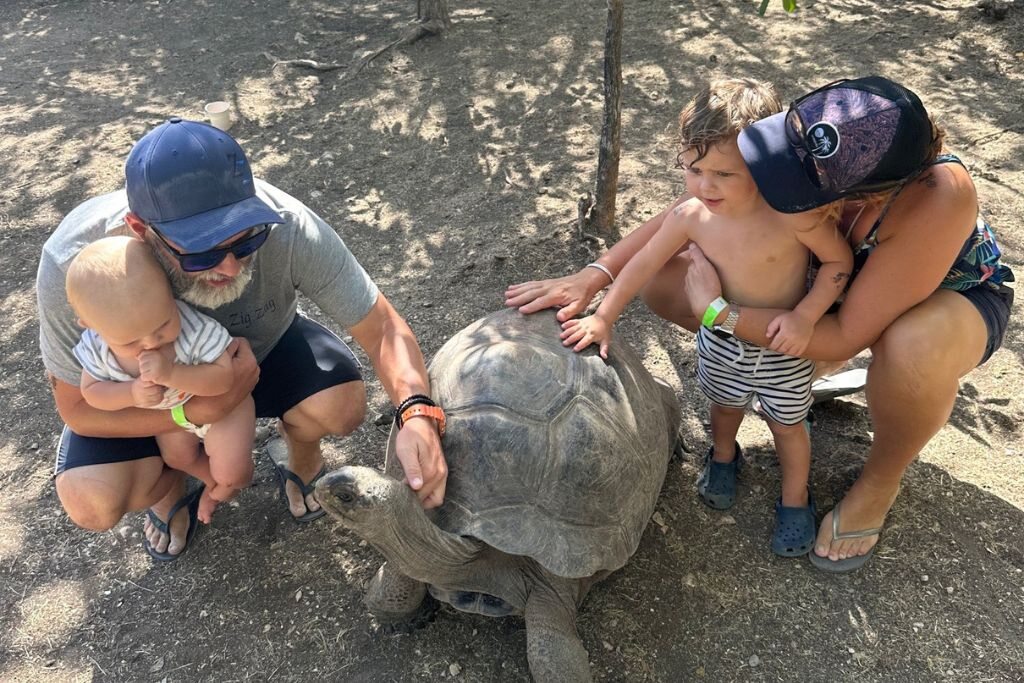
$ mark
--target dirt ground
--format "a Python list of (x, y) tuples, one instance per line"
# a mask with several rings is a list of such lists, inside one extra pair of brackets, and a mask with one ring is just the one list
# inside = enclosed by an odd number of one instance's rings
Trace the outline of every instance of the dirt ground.
[[(176, 0), (71, 2), (8, 0), (0, 5), (0, 279), (3, 406), (0, 416), (0, 681), (434, 681), (527, 681), (524, 622), (441, 611), (435, 623), (410, 635), (376, 636), (361, 602), (362, 586), (381, 562), (374, 550), (328, 521), (299, 528), (279, 501), (267, 455), (258, 448), (256, 482), (200, 532), (185, 558), (169, 566), (153, 566), (140, 547), (141, 515), (129, 515), (114, 532), (93, 535), (74, 528), (61, 511), (50, 475), (59, 427), (38, 356), (34, 277), (40, 246), (64, 214), (82, 200), (122, 185), (123, 162), (134, 139), (171, 114), (200, 118), (204, 101), (228, 98), (241, 115), (235, 133), (259, 175), (304, 200), (332, 224), (412, 325), (429, 356), (455, 331), (498, 306), (506, 283), (568, 273), (593, 258), (601, 246), (579, 240), (573, 229), (577, 198), (593, 184), (602, 102), (601, 63), (605, 2), (454, 0), (451, 34), (388, 53), (355, 78), (273, 65), (264, 55), (348, 62), (398, 36), (416, 10), (412, 0)], [(1018, 315), (1003, 350), (964, 380), (951, 420), (911, 467), (874, 559), (858, 574), (834, 577), (770, 554), (769, 539), (779, 478), (768, 429), (749, 418), (739, 437), (751, 457), (738, 505), (726, 515), (707, 510), (693, 493), (699, 455), (706, 446), (706, 403), (693, 381), (693, 340), (634, 306), (619, 331), (680, 394), (686, 455), (671, 465), (656, 516), (630, 564), (591, 592), (578, 625), (597, 681), (1024, 681), (1024, 450), (1019, 425), (1024, 414), (1024, 341)], [(671, 142), (674, 117), (700, 78), (710, 74), (748, 75), (773, 80), (785, 98), (839, 77), (881, 72), (912, 86), (948, 129), (950, 146), (967, 161), (1012, 267), (1024, 274), (1024, 127), (1024, 6), (1017, 0), (1003, 21), (986, 17), (971, 0), (801, 2), (802, 12), (789, 18), (775, 5), (759, 19), (750, 0), (633, 0), (626, 3), (620, 224), (627, 233), (682, 190)], [(823, 513), (856, 475), (873, 433), (861, 397), (816, 409), (812, 484)], [(387, 400), (372, 376), (370, 416), (354, 437), (328, 445), (331, 464), (380, 464), (386, 435), (374, 422)]]

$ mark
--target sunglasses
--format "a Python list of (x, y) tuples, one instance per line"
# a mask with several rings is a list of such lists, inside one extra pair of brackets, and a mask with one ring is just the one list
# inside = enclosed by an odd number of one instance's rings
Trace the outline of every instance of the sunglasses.
[(232, 254), (237, 260), (241, 260), (251, 255), (264, 244), (270, 233), (272, 225), (268, 224), (260, 227), (256, 232), (229, 245), (201, 252), (189, 253), (184, 253), (173, 247), (155, 228), (153, 231), (168, 250), (177, 260), (182, 270), (186, 272), (200, 272), (215, 268), (226, 258), (228, 254)]

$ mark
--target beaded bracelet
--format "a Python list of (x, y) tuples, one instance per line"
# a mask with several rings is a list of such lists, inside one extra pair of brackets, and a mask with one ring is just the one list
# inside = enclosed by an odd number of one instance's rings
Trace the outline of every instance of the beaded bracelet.
[(408, 397), (401, 402), (396, 409), (395, 416), (395, 423), (399, 430), (404, 425), (402, 416), (409, 407), (416, 405), (436, 406), (436, 404), (429, 396), (422, 394), (415, 394)]

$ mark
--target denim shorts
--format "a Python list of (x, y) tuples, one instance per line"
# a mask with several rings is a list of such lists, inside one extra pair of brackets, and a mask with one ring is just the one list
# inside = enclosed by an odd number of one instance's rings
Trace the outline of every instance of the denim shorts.
[(1002, 284), (993, 284), (983, 283), (959, 292), (972, 303), (979, 312), (985, 323), (987, 331), (987, 341), (985, 351), (978, 365), (984, 364), (1003, 343), (1014, 298), (1014, 290)]
[[(289, 328), (260, 365), (260, 378), (252, 393), (257, 417), (279, 417), (307, 398), (330, 387), (362, 379), (360, 366), (352, 351), (337, 335), (318, 323), (297, 314)], [(86, 437), (76, 434), (65, 426), (59, 442), (54, 474), (80, 466), (123, 462), (160, 455), (155, 437), (119, 438)]]

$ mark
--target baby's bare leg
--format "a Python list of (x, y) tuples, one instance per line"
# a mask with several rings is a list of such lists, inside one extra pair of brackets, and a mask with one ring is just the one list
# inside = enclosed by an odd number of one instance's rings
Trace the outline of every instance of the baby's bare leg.
[(191, 433), (182, 430), (155, 436), (161, 456), (165, 464), (170, 468), (184, 472), (200, 480), (208, 487), (213, 485), (214, 481), (211, 475), (209, 460), (201, 447), (199, 438)]
[[(214, 504), (231, 499), (238, 491), (251, 483), (253, 472), (252, 450), (255, 425), (254, 403), (251, 397), (247, 397), (224, 419), (210, 426), (204, 441), (209, 460), (210, 471), (214, 484), (208, 493)], [(212, 507), (207, 511), (212, 514)]]

